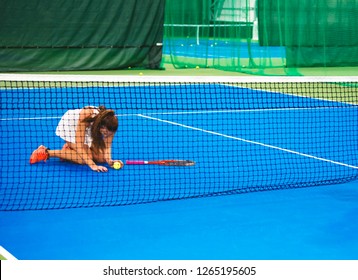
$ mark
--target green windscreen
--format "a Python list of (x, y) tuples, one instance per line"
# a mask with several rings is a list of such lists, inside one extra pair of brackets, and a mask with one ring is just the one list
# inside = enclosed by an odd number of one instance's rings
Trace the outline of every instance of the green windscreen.
[(97, 1), (85, 0), (0, 0), (0, 71), (29, 71), (118, 69), (132, 67), (155, 68), (160, 67), (162, 56), (163, 25), (165, 0), (103, 0)]
[(165, 43), (168, 50), (164, 62), (172, 63), (177, 68), (209, 67), (224, 70), (263, 74), (298, 74), (298, 67), (329, 67), (358, 66), (358, 2), (353, 0), (209, 0), (167, 0), (165, 18)]

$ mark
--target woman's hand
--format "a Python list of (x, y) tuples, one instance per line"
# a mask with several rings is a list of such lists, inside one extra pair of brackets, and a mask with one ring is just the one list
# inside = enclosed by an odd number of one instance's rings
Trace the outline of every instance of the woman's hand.
[(108, 170), (106, 167), (97, 165), (90, 165), (90, 167), (93, 171), (100, 172), (107, 172)]

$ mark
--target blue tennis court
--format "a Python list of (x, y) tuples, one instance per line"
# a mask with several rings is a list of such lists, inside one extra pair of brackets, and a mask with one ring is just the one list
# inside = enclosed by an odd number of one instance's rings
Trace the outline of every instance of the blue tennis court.
[[(1, 89), (2, 104), (6, 104), (5, 110), (1, 110), (1, 130), (8, 135), (1, 138), (1, 150), (6, 155), (1, 162), (2, 181), (1, 190), (1, 245), (20, 259), (356, 259), (358, 250), (357, 227), (357, 180), (358, 107), (354, 103), (302, 96), (269, 90), (232, 87), (224, 85), (189, 87), (185, 85), (108, 87), (52, 88)], [(113, 159), (190, 159), (197, 163), (192, 167), (129, 166), (103, 174), (94, 173), (86, 166), (76, 165), (56, 159), (34, 165), (29, 164), (29, 154), (41, 143), (52, 149), (60, 149), (63, 143), (54, 133), (59, 120), (69, 107), (73, 108), (101, 104), (116, 110), (120, 125), (112, 149)], [(329, 184), (318, 188), (304, 188)], [(28, 103), (20, 102), (25, 97)]]

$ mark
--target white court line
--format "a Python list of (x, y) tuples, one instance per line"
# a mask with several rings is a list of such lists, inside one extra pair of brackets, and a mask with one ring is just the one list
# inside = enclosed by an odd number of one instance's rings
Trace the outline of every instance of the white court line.
[[(11, 121), (28, 120), (40, 120), (57, 119), (61, 119), (62, 116), (50, 116), (48, 117), (27, 117), (9, 118), (1, 118), (0, 121)], [(129, 116), (136, 116), (139, 114), (117, 114), (116, 116), (124, 117)]]
[[(285, 111), (306, 110), (325, 110), (330, 109), (328, 110), (337, 109), (342, 109), (342, 107), (329, 107), (307, 108), (302, 108), (296, 107), (298, 108), (278, 108), (256, 109), (246, 109), (224, 110), (219, 110), (189, 111), (167, 112), (165, 112), (145, 113), (145, 115), (172, 115), (199, 114), (205, 114), (226, 113), (236, 113), (255, 112), (260, 112), (281, 111)], [(348, 108), (356, 108), (353, 106), (349, 106), (351, 107), (344, 107), (345, 109)], [(131, 116), (136, 115), (134, 116), (138, 116), (138, 114), (132, 114), (134, 115), (129, 115)], [(121, 116), (125, 116), (127, 115), (123, 115)]]
[(0, 255), (1, 255), (7, 259), (8, 260), (17, 260), (17, 258), (16, 258), (11, 254), (4, 248), (1, 245), (0, 248)]
[(40, 120), (55, 119), (59, 119), (62, 117), (21, 117), (19, 118), (1, 118), (0, 121), (10, 121), (27, 120)]
[[(265, 147), (283, 151), (290, 153), (331, 163), (351, 168), (358, 169), (358, 166), (355, 166), (331, 160), (314, 156), (283, 148), (271, 145), (249, 140), (228, 135), (223, 134), (216, 132), (198, 128), (189, 126), (182, 124), (152, 117), (140, 114), (120, 114), (116, 116), (137, 116), (158, 121), (178, 126), (211, 134), (252, 144), (263, 146)], [(194, 114), (217, 113), (229, 113), (238, 112), (275, 111), (300, 110), (306, 110), (329, 109), (333, 109), (337, 108), (340, 109), (340, 107), (322, 107), (318, 108), (284, 108), (262, 109), (231, 110), (207, 111), (181, 112), (166, 112), (148, 113), (145, 114), (149, 115), (163, 115), (186, 114)], [(38, 120), (55, 119), (59, 119), (62, 117), (27, 117), (25, 118), (4, 118), (0, 119), (0, 121), (29, 120)]]
[(170, 121), (152, 117), (143, 115), (142, 114), (138, 114), (137, 116), (169, 124), (202, 132), (230, 139), (241, 141), (247, 143), (253, 144), (286, 152), (297, 155), (303, 156), (309, 158), (314, 159), (339, 165), (355, 169), (358, 169), (358, 166), (351, 165), (319, 157), (299, 152), (292, 150), (279, 147), (255, 141), (245, 139), (224, 134), (212, 131), (186, 125)]
[[(163, 112), (153, 112), (155, 113), (146, 112), (143, 114), (150, 115), (177, 115), (204, 114), (227, 113), (235, 113), (256, 112), (260, 112), (281, 111), (310, 110), (323, 110), (342, 109), (342, 107), (329, 107), (307, 108), (302, 108), (296, 107), (298, 108), (279, 108), (257, 109), (246, 109), (224, 110), (214, 110), (192, 111), (185, 111)], [(39, 120), (56, 119), (60, 119), (62, 116), (50, 116), (48, 117), (31, 117), (5, 118), (1, 118), (0, 121), (8, 121), (29, 120)], [(117, 114), (118, 117), (138, 116), (138, 112), (133, 114)], [(346, 109), (352, 109), (350, 108), (356, 109), (356, 106), (350, 106), (348, 107), (343, 107)]]

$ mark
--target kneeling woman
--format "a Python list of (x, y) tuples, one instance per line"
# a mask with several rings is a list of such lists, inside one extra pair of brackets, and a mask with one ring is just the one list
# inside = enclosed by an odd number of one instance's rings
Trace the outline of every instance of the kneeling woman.
[(54, 157), (80, 164), (87, 164), (93, 171), (102, 172), (108, 172), (107, 168), (96, 163), (107, 163), (112, 167), (115, 162), (119, 162), (123, 167), (123, 163), (119, 160), (112, 160), (111, 153), (112, 142), (118, 127), (118, 120), (113, 110), (107, 110), (104, 106), (96, 107), (89, 106), (82, 109), (69, 110), (64, 114), (59, 123), (56, 130), (56, 134), (66, 142), (61, 150), (51, 150), (42, 145), (37, 148), (31, 155), (30, 162), (32, 164)]

